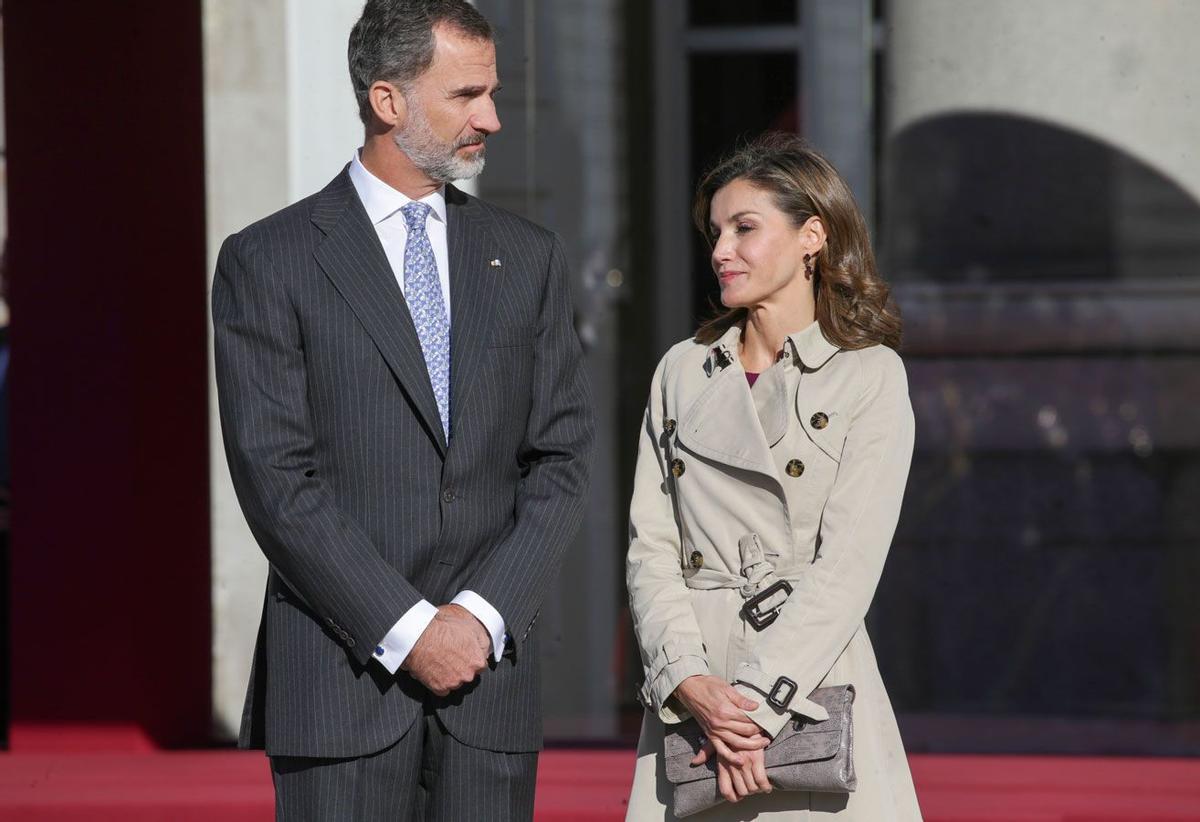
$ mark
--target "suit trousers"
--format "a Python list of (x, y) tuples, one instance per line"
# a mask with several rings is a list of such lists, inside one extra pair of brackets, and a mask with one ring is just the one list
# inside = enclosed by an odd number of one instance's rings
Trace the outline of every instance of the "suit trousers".
[(453, 737), (430, 708), (393, 746), (368, 756), (342, 759), (277, 756), (269, 758), (276, 795), (276, 819), (280, 822), (485, 822), (528, 822), (533, 818), (538, 752), (506, 753), (469, 747)]

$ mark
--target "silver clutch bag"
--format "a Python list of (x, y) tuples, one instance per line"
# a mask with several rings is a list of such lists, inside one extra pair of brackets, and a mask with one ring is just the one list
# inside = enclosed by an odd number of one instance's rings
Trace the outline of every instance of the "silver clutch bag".
[[(818, 688), (809, 698), (828, 710), (829, 719), (819, 722), (795, 720), (786, 725), (765, 750), (764, 759), (767, 776), (773, 787), (778, 790), (848, 793), (856, 789), (856, 779), (853, 766), (853, 742), (852, 709), (855, 692), (853, 685)], [(702, 765), (692, 766), (689, 761), (700, 751), (704, 741), (702, 730), (694, 718), (669, 727), (663, 743), (667, 779), (674, 785), (674, 814), (679, 819), (710, 808), (724, 801), (717, 788), (716, 763), (712, 757)]]

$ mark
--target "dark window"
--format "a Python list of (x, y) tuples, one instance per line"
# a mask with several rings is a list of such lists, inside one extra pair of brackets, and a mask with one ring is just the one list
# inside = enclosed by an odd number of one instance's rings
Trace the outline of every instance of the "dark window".
[[(794, 53), (772, 54), (704, 54), (693, 55), (689, 62), (691, 113), (688, 133), (679, 135), (680, 150), (684, 150), (690, 139), (690, 168), (692, 185), (689, 191), (689, 198), (702, 174), (738, 141), (752, 138), (767, 130), (797, 132), (800, 127), (797, 105), (798, 60)], [(695, 270), (691, 299), (696, 319), (708, 317), (719, 294), (709, 263), (710, 251), (704, 239), (697, 231), (693, 239)]]
[(729, 2), (729, 0), (691, 0), (688, 4), (688, 23), (693, 26), (741, 26), (796, 23), (799, 17), (799, 2), (795, 0), (753, 0), (738, 2)]

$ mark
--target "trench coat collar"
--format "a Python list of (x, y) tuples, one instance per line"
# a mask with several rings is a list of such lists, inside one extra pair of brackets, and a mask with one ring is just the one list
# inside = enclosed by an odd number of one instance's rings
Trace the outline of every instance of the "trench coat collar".
[[(773, 368), (762, 373), (753, 391), (743, 388), (741, 380), (719, 378), (726, 371), (734, 371), (745, 377), (739, 355), (742, 330), (741, 325), (733, 325), (708, 348), (703, 365), (710, 384), (690, 409), (698, 412), (707, 406), (700, 401), (709, 393), (720, 393), (717, 405), (707, 405), (709, 420), (724, 419), (710, 431), (704, 425), (691, 429), (691, 440), (711, 449), (711, 458), (720, 459), (718, 454), (724, 453), (727, 462), (778, 477), (769, 449), (774, 446), (785, 436), (788, 426), (788, 382), (785, 369)], [(824, 365), (841, 349), (825, 337), (818, 322), (814, 321), (806, 327), (785, 337), (781, 359), (790, 356), (791, 364), (814, 372)], [(736, 450), (739, 457), (749, 457), (757, 468), (731, 460), (730, 450)], [(765, 453), (757, 448), (755, 432), (761, 433), (767, 448)], [(745, 423), (735, 426), (729, 424), (731, 419), (741, 419)], [(743, 399), (750, 397), (749, 416)], [(718, 415), (712, 413), (719, 407), (724, 411)]]
[(841, 349), (830, 341), (823, 335), (819, 322), (815, 321), (801, 331), (790, 334), (785, 338), (784, 344), (785, 350), (790, 351), (794, 359), (804, 366), (807, 370), (818, 370)]
[[(683, 445), (701, 455), (716, 462), (763, 474), (779, 485), (779, 478), (768, 440), (738, 355), (741, 329), (735, 324), (710, 346), (702, 363), (704, 385), (689, 407), (680, 415), (678, 436)], [(785, 401), (772, 404), (782, 409), (786, 407), (786, 398), (778, 398)], [(786, 418), (782, 426), (772, 425), (786, 431)]]

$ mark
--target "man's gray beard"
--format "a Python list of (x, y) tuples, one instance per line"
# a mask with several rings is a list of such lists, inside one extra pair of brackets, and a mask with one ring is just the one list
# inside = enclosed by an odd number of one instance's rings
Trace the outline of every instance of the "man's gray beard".
[(479, 174), (484, 169), (486, 148), (482, 148), (470, 158), (460, 158), (456, 152), (463, 144), (458, 142), (447, 144), (436, 136), (422, 110), (417, 106), (409, 104), (409, 120), (403, 130), (394, 135), (394, 142), (417, 168), (439, 183), (447, 183), (455, 180), (468, 179)]

